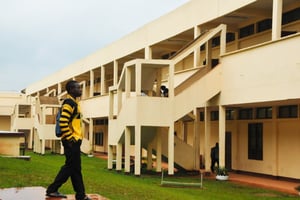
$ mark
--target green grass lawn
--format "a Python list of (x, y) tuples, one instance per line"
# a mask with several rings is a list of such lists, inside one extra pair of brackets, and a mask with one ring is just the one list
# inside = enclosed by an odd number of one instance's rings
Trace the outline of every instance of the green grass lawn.
[[(298, 197), (268, 190), (247, 187), (229, 182), (223, 182), (207, 179), (203, 179), (203, 189), (196, 188), (162, 187), (160, 184), (161, 179), (160, 175), (142, 175), (138, 177), (133, 175), (127, 175), (121, 172), (117, 172), (113, 170), (107, 170), (106, 160), (94, 157), (90, 158), (82, 154), (82, 167), (86, 192), (91, 194), (96, 193), (112, 200), (169, 200), (202, 200), (216, 200), (220, 199), (237, 200), (242, 200), (281, 199), (298, 199)], [(6, 158), (0, 157), (0, 188), (20, 187), (41, 186), (46, 188), (48, 184), (52, 182), (61, 166), (64, 162), (64, 156), (47, 153), (46, 155), (41, 155), (30, 153), (26, 154), (31, 156), (31, 160), (27, 161), (18, 159)], [(68, 182), (61, 187), (60, 192), (67, 194), (74, 194), (70, 179)], [(173, 180), (187, 182), (195, 182), (195, 177), (190, 176), (180, 177), (167, 177), (168, 180)]]

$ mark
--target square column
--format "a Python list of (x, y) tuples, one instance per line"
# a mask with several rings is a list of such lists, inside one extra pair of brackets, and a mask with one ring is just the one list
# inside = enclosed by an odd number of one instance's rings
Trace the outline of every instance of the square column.
[(174, 126), (173, 124), (169, 127), (168, 136), (168, 173), (169, 175), (173, 175), (174, 173)]
[(116, 169), (117, 171), (121, 171), (122, 169), (122, 143), (118, 143), (117, 145), (116, 160)]
[(211, 131), (210, 116), (210, 112), (208, 108), (209, 107), (205, 107), (204, 112), (205, 131), (205, 137), (204, 135), (205, 144), (205, 148), (204, 152), (205, 158), (205, 171), (208, 172), (210, 171), (211, 160), (210, 155), (210, 149), (211, 151), (210, 143)]
[(148, 47), (145, 47), (145, 59), (152, 59), (152, 48), (150, 46), (146, 46)]
[(225, 166), (225, 137), (226, 115), (226, 111), (224, 106), (219, 105), (219, 166)]
[(273, 0), (273, 5), (272, 28), (272, 40), (276, 40), (281, 38), (281, 32), (282, 14), (282, 8), (283, 0)]
[(150, 144), (148, 144), (147, 149), (147, 170), (151, 170), (152, 168), (152, 163), (153, 165), (152, 160), (152, 145)]
[(112, 145), (108, 145), (108, 169), (112, 169), (113, 167), (113, 149)]
[(141, 171), (141, 128), (138, 124), (136, 127), (135, 125), (135, 169), (134, 174), (136, 175), (140, 175)]
[(92, 70), (90, 70), (90, 90), (89, 94), (90, 92), (89, 97), (93, 97), (94, 93), (94, 71)]
[(101, 66), (101, 76), (100, 83), (101, 87), (100, 85), (100, 91), (101, 95), (104, 95), (106, 92), (105, 76), (105, 67), (103, 66)]
[(113, 84), (114, 86), (117, 85), (118, 81), (118, 61), (114, 60), (113, 65), (114, 63), (113, 74)]
[(59, 83), (57, 85), (58, 90), (57, 88), (57, 95), (61, 94), (62, 90), (62, 85), (63, 84)]
[(156, 172), (161, 172), (162, 164), (161, 166), (162, 162), (162, 148), (161, 144), (162, 144), (161, 132), (161, 128), (159, 128), (159, 130), (156, 134)]
[(136, 71), (135, 75), (136, 81), (135, 83), (136, 85), (135, 89), (136, 87), (136, 94), (137, 96), (141, 96), (141, 81), (142, 67), (140, 62), (138, 62), (136, 63), (136, 67), (135, 71), (136, 69), (135, 73)]
[[(194, 67), (200, 66), (200, 46), (198, 49), (197, 47), (194, 51)], [(201, 31), (199, 27), (200, 26), (195, 26), (194, 29), (194, 39), (195, 39), (199, 36), (201, 35)]]
[(93, 124), (93, 119), (91, 118), (89, 118), (89, 138), (88, 138), (90, 146), (90, 150), (91, 152), (89, 153), (92, 153), (93, 149), (93, 129), (94, 131), (93, 127), (94, 129)]
[(131, 133), (129, 127), (126, 127), (125, 130), (125, 172), (128, 172), (129, 174), (130, 170), (130, 143)]
[(195, 170), (199, 170), (200, 168), (200, 139), (199, 126), (200, 122), (199, 119), (199, 115), (197, 111), (197, 109), (196, 108), (194, 112), (196, 116), (194, 122), (194, 139), (193, 143), (194, 151), (194, 168)]

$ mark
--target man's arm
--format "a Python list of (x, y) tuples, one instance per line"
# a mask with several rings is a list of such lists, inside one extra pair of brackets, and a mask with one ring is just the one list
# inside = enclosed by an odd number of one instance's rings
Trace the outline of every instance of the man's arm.
[(75, 108), (76, 104), (70, 99), (66, 99), (62, 106), (62, 111), (61, 116), (59, 122), (60, 127), (62, 132), (63, 138), (70, 136), (72, 134), (72, 130), (69, 125), (71, 123), (71, 119), (73, 115), (74, 117)]

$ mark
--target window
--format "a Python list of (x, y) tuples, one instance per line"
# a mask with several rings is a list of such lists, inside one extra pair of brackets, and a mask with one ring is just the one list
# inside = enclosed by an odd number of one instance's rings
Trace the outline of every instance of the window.
[(248, 108), (246, 109), (240, 109), (239, 111), (239, 115), (238, 119), (243, 120), (250, 119), (254, 118), (252, 116), (253, 111), (252, 108)]
[(234, 118), (234, 110), (226, 110), (226, 120), (233, 120)]
[(290, 105), (286, 106), (279, 106), (278, 111), (278, 118), (297, 118), (298, 116), (298, 106), (296, 105)]
[(272, 117), (272, 107), (260, 107), (262, 108), (257, 108), (256, 111), (256, 118), (259, 119), (271, 119)]
[(293, 10), (287, 12), (282, 15), (282, 25), (287, 24), (300, 19), (300, 8), (297, 8)]
[(204, 112), (202, 110), (200, 113), (200, 121), (204, 121)]
[(212, 47), (220, 46), (220, 36), (213, 38), (212, 41)]
[(289, 36), (290, 35), (295, 34), (298, 32), (296, 31), (281, 31), (281, 37)]
[(96, 119), (94, 122), (95, 125), (107, 125), (108, 123), (108, 119)]
[(200, 51), (204, 51), (206, 48), (205, 44), (204, 44), (200, 46)]
[(271, 29), (272, 27), (272, 19), (267, 19), (263, 20), (257, 23), (257, 32), (260, 32)]
[(259, 160), (263, 160), (263, 124), (261, 123), (250, 123), (252, 124), (248, 124), (248, 159)]
[(249, 36), (253, 34), (254, 34), (254, 24), (250, 24), (252, 25), (249, 25), (240, 29), (239, 34), (239, 38), (241, 38)]
[(219, 120), (219, 111), (211, 111), (211, 121), (215, 121)]
[(226, 34), (226, 40), (227, 44), (229, 42), (231, 42), (235, 40), (235, 33), (229, 32), (227, 33)]
[[(227, 33), (226, 34), (226, 43), (230, 42), (235, 40), (235, 34), (230, 32), (229, 32)], [(218, 36), (214, 38), (212, 40), (212, 47), (220, 46), (220, 36)]]
[(103, 146), (103, 132), (96, 132), (95, 135), (95, 145)]

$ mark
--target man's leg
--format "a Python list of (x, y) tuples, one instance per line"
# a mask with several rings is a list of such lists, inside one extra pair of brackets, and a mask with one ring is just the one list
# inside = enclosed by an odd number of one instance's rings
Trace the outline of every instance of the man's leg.
[(211, 168), (210, 166), (211, 169), (212, 174), (214, 171), (214, 159), (211, 159)]
[(61, 185), (65, 183), (71, 175), (71, 163), (72, 157), (71, 150), (70, 146), (63, 142), (64, 149), (64, 153), (66, 158), (65, 165), (61, 167), (60, 171), (58, 173), (53, 183), (48, 186), (46, 193), (48, 194), (52, 193), (57, 192)]
[(77, 141), (79, 142), (74, 142), (72, 150), (73, 156), (73, 165), (71, 179), (74, 190), (76, 193), (76, 199), (84, 199), (85, 195), (85, 189), (83, 181), (83, 179), (81, 171), (81, 153), (80, 149), (81, 141)]

